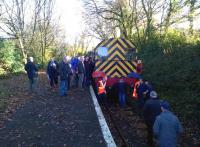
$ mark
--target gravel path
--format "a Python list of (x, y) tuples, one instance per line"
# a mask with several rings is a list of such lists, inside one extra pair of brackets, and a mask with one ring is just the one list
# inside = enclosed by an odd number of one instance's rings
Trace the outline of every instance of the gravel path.
[(58, 90), (52, 91), (49, 87), (44, 74), (40, 74), (40, 77), (38, 87), (34, 94), (30, 94), (31, 99), (25, 104), (19, 107), (16, 111), (5, 123), (4, 127), (0, 131), (0, 147), (25, 147), (29, 146), (40, 147), (80, 147), (78, 146), (85, 147), (85, 146), (98, 147), (105, 146), (105, 144), (99, 125), (92, 101), (91, 97), (89, 93), (89, 89), (84, 90), (76, 89), (70, 90), (66, 97), (59, 97)]

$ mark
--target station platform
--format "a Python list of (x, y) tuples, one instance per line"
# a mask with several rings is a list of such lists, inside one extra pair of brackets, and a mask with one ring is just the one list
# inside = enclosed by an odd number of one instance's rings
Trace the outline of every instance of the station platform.
[(32, 94), (32, 99), (22, 106), (18, 108), (14, 114), (5, 122), (5, 126), (0, 129), (0, 147), (23, 147), (27, 146), (34, 147), (103, 147), (107, 146), (114, 147), (116, 146), (113, 140), (109, 130), (105, 121), (94, 94), (92, 87), (90, 87), (84, 90), (80, 89), (70, 89), (66, 97), (60, 97), (58, 93), (58, 89), (54, 91), (41, 86), (39, 92)]

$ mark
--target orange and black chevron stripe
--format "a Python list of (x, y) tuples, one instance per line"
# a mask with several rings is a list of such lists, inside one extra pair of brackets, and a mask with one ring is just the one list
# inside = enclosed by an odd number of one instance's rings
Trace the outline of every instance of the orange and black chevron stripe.
[(102, 60), (97, 56), (96, 55), (95, 71), (103, 71), (109, 77), (127, 77), (128, 74), (136, 71), (136, 64), (134, 61), (130, 61), (126, 60), (126, 55), (130, 49), (131, 49), (135, 48), (133, 44), (129, 41), (122, 38), (111, 38), (111, 39), (100, 42), (95, 49), (96, 52), (99, 47), (104, 47), (108, 48), (108, 55), (106, 59), (107, 60)]

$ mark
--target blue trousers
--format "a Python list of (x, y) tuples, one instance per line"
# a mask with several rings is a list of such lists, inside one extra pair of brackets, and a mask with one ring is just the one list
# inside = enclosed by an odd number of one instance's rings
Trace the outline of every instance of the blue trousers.
[(121, 92), (119, 92), (119, 103), (121, 107), (124, 107), (126, 105), (126, 101), (124, 100), (126, 100), (125, 95), (125, 93)]
[(68, 87), (68, 80), (62, 80), (60, 84), (60, 95), (62, 96), (66, 95)]

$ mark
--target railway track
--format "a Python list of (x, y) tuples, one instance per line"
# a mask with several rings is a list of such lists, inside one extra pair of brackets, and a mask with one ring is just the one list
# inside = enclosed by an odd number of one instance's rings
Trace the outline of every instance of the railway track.
[(106, 112), (107, 112), (114, 127), (121, 141), (121, 146), (126, 147), (128, 147), (128, 144), (125, 137), (124, 136), (122, 131), (117, 124), (115, 119), (113, 118), (112, 113), (108, 107), (104, 107), (106, 108)]
[(115, 141), (118, 146), (123, 147), (143, 147), (147, 145), (145, 141), (146, 136), (145, 135), (146, 129), (143, 122), (133, 111), (129, 105), (127, 108), (121, 109), (117, 106), (106, 107), (102, 105), (101, 105), (104, 115), (108, 123), (108, 125), (111, 131)]

